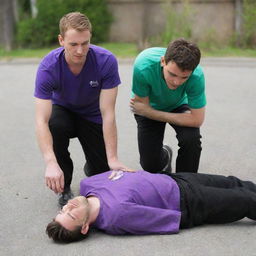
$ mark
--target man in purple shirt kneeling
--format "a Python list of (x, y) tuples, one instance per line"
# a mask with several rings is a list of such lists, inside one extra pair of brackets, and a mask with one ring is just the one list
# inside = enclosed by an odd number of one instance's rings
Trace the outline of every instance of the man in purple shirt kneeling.
[(154, 174), (142, 170), (133, 173), (129, 172), (117, 171), (113, 177), (109, 178), (110, 172), (99, 174), (82, 180), (80, 184), (80, 192), (81, 196), (76, 197), (68, 202), (47, 227), (46, 231), (49, 237), (58, 242), (70, 242), (80, 240), (86, 237), (90, 227), (94, 227), (112, 235), (133, 234), (141, 235), (150, 234), (165, 234), (178, 233), (179, 229), (191, 227), (204, 224), (213, 224), (227, 223), (237, 221), (245, 217), (256, 220), (256, 185), (249, 181), (243, 181), (233, 176), (225, 177), (226, 176), (194, 173)]
[(61, 47), (50, 52), (41, 62), (38, 68), (34, 95), (36, 99), (36, 129), (38, 141), (46, 164), (45, 177), (46, 185), (56, 193), (60, 193), (59, 202), (61, 208), (73, 196), (70, 188), (73, 171), (73, 163), (68, 148), (70, 139), (77, 137), (82, 147), (86, 161), (86, 175), (89, 176), (111, 170), (133, 171), (119, 161), (117, 154), (117, 133), (115, 117), (115, 105), (118, 87), (120, 83), (117, 61), (113, 54), (106, 49), (90, 44), (92, 27), (90, 21), (85, 15), (74, 11), (63, 16), (60, 21), (60, 33), (58, 37)]

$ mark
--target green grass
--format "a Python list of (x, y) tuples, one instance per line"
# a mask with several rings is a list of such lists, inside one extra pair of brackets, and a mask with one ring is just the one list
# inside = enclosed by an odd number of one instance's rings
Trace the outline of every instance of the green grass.
[(15, 49), (9, 52), (4, 51), (3, 49), (0, 49), (0, 59), (18, 58), (41, 58), (47, 54), (50, 51), (56, 47), (51, 47), (53, 48), (34, 49)]
[[(55, 46), (46, 48), (38, 49), (15, 49), (9, 52), (7, 52), (0, 48), (0, 59), (22, 58), (41, 58), (51, 51), (51, 50), (60, 46), (57, 45)], [(98, 45), (109, 50), (119, 58), (126, 58), (135, 57), (138, 53), (137, 49), (135, 44), (127, 43), (104, 43)]]
[(128, 58), (137, 56), (138, 52), (136, 45), (131, 43), (105, 43), (99, 45), (109, 50), (116, 56), (120, 58)]
[(209, 50), (202, 49), (202, 56), (207, 57), (254, 57), (255, 59), (256, 55), (256, 49), (245, 49), (229, 47), (226, 47), (222, 48), (214, 48)]
[[(222, 48), (215, 48), (207, 49), (201, 48), (203, 57), (256, 57), (256, 49), (243, 49), (228, 47), (224, 47)], [(41, 58), (54, 48), (58, 47), (58, 45), (55, 46), (41, 49), (17, 49), (10, 51), (12, 52), (7, 52), (0, 48), (0, 59), (23, 58)], [(138, 53), (138, 51), (135, 44), (129, 43), (104, 43), (99, 45), (113, 52), (118, 58), (134, 58)]]

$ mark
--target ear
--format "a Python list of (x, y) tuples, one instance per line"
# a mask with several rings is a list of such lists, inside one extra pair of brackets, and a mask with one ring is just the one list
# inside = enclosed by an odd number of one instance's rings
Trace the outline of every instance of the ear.
[(85, 225), (84, 223), (81, 229), (81, 233), (85, 235), (85, 233), (86, 235), (89, 230), (89, 226), (86, 222)]
[(64, 46), (64, 39), (63, 38), (59, 33), (58, 38), (60, 46)]
[(164, 57), (162, 55), (161, 60), (161, 65), (162, 67), (166, 65), (166, 63)]

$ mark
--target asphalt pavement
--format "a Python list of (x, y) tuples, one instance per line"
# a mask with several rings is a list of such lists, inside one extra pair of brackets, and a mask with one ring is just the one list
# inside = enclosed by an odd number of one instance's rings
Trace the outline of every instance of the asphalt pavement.
[[(56, 195), (44, 185), (44, 164), (36, 142), (34, 127), (34, 102), (33, 93), (35, 76), (38, 64), (38, 60), (11, 60), (0, 62), (0, 189), (0, 255), (6, 256), (17, 255), (32, 255), (41, 256), (53, 255), (128, 256), (139, 256), (143, 255), (152, 256), (176, 256), (187, 255), (192, 256), (239, 255), (256, 256), (256, 223), (246, 218), (238, 222), (224, 225), (209, 225), (181, 231), (175, 235), (121, 236), (111, 236), (98, 231), (92, 233), (86, 240), (68, 245), (55, 244), (46, 236), (45, 231), (46, 224), (54, 217), (58, 209)], [(202, 127), (202, 143), (203, 147), (199, 172), (229, 175), (234, 175), (246, 180), (256, 181), (256, 120), (255, 116), (256, 104), (256, 59), (246, 58), (210, 58), (202, 60), (202, 65), (205, 72), (207, 99), (206, 119)], [(118, 98), (116, 107), (119, 141), (119, 157), (127, 165), (136, 169), (140, 169), (136, 137), (136, 123), (129, 109), (129, 98), (131, 86), (132, 68), (132, 60), (119, 60), (119, 67), (122, 84), (119, 88)], [(83, 172), (84, 158), (79, 142), (75, 139), (71, 141), (70, 150), (75, 166), (72, 188), (77, 196), (79, 189), (79, 182), (84, 176)], [(175, 168), (175, 158), (177, 154), (177, 141), (173, 130), (167, 126), (165, 140), (174, 150), (173, 168)]]

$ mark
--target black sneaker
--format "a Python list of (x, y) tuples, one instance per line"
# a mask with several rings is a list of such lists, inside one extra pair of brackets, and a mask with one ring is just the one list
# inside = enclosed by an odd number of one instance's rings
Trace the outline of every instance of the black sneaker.
[(74, 196), (71, 190), (70, 189), (70, 188), (66, 189), (65, 188), (64, 192), (59, 195), (59, 197), (58, 201), (59, 205), (61, 208), (65, 205), (67, 204), (68, 200), (72, 199)]
[(167, 145), (163, 145), (163, 150), (167, 153), (168, 159), (168, 161), (166, 165), (161, 171), (161, 173), (172, 173), (172, 168), (171, 164), (172, 160), (172, 149)]

